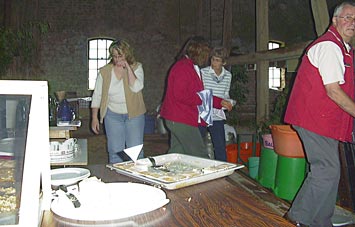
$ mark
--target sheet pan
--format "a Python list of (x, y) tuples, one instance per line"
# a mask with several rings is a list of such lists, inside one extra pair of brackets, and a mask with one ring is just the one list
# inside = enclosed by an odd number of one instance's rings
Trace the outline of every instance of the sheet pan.
[(182, 154), (163, 154), (165, 155), (154, 156), (157, 165), (162, 165), (166, 167), (164, 170), (154, 169), (149, 159), (148, 158), (140, 159), (135, 163), (131, 161), (107, 165), (107, 168), (116, 171), (121, 174), (135, 178), (149, 183), (153, 185), (162, 187), (169, 190), (173, 190), (184, 187), (212, 180), (230, 175), (236, 170), (244, 167), (244, 165), (231, 163), (208, 159), (201, 158)]

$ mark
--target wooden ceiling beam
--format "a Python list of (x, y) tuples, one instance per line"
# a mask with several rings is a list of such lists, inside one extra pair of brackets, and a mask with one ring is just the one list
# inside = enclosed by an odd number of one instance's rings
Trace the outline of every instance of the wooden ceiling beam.
[(235, 56), (230, 56), (228, 60), (228, 64), (230, 65), (247, 64), (255, 63), (259, 61), (277, 61), (294, 59), (298, 59), (303, 53), (305, 49), (310, 43), (312, 41), (306, 41), (308, 42), (304, 42), (295, 44), (289, 46), (271, 50), (267, 50), (255, 52), (252, 53)]
[[(236, 56), (231, 56), (228, 61), (228, 64), (232, 65), (237, 64), (244, 64), (255, 63), (259, 61), (277, 61), (295, 59), (299, 59), (304, 52), (305, 48), (309, 45), (311, 41), (307, 41), (300, 43), (294, 44), (289, 46), (277, 49), (271, 50), (265, 50), (247, 54)], [(310, 0), (311, 2), (312, 10), (317, 34), (320, 35), (324, 33), (329, 25), (329, 14), (326, 0)]]

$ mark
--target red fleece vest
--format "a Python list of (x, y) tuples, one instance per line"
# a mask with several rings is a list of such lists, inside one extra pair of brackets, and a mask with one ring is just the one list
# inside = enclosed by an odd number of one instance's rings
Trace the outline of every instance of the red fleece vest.
[[(312, 65), (309, 60), (307, 55), (305, 54), (302, 59), (290, 97), (285, 115), (285, 122), (290, 124), (299, 126), (320, 135), (336, 139), (340, 141), (351, 141), (351, 134), (353, 126), (353, 119), (349, 114), (344, 111), (333, 101), (328, 97), (319, 72), (317, 68)], [(308, 50), (317, 43), (325, 41), (332, 41), (341, 48), (344, 60), (345, 68), (345, 76), (344, 74), (345, 83), (340, 86), (348, 96), (354, 99), (354, 75), (353, 52), (353, 48), (348, 53), (339, 34), (332, 25), (327, 32), (312, 43), (307, 49)]]

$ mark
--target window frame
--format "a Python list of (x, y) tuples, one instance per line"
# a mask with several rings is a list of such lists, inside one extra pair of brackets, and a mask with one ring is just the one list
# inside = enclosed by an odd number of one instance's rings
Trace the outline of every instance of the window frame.
[[(286, 72), (285, 68), (277, 66), (277, 62), (271, 62), (270, 67), (269, 65), (268, 80), (268, 85), (269, 89), (278, 90), (282, 90), (285, 86), (285, 72)], [(280, 48), (285, 46), (285, 43), (280, 41), (272, 40), (271, 39), (268, 43), (268, 50), (271, 50)], [(274, 86), (276, 84), (279, 86)], [(276, 76), (274, 75), (277, 74)]]
[[(115, 39), (111, 37), (93, 37), (88, 39), (87, 44), (87, 80), (88, 78), (87, 84), (88, 90), (94, 90), (96, 82), (97, 77), (99, 72), (99, 68), (100, 68), (105, 65), (111, 60), (110, 58), (109, 51), (109, 47), (111, 44)], [(93, 44), (94, 45), (95, 40), (97, 45), (92, 47)], [(102, 46), (103, 45), (102, 41), (106, 45)], [(105, 54), (101, 53), (105, 51)], [(92, 64), (95, 63), (97, 64)]]

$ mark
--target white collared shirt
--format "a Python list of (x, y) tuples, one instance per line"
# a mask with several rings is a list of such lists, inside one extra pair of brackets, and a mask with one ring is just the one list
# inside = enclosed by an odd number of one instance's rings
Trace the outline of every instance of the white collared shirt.
[[(344, 78), (345, 68), (343, 56), (342, 52), (338, 45), (333, 42), (329, 41), (325, 41), (318, 43), (313, 46), (308, 50), (307, 55), (312, 65), (318, 68), (320, 74), (322, 78), (324, 85), (336, 82), (339, 82), (339, 84), (344, 84), (345, 82)], [(349, 51), (351, 47), (345, 43), (347, 50)]]

